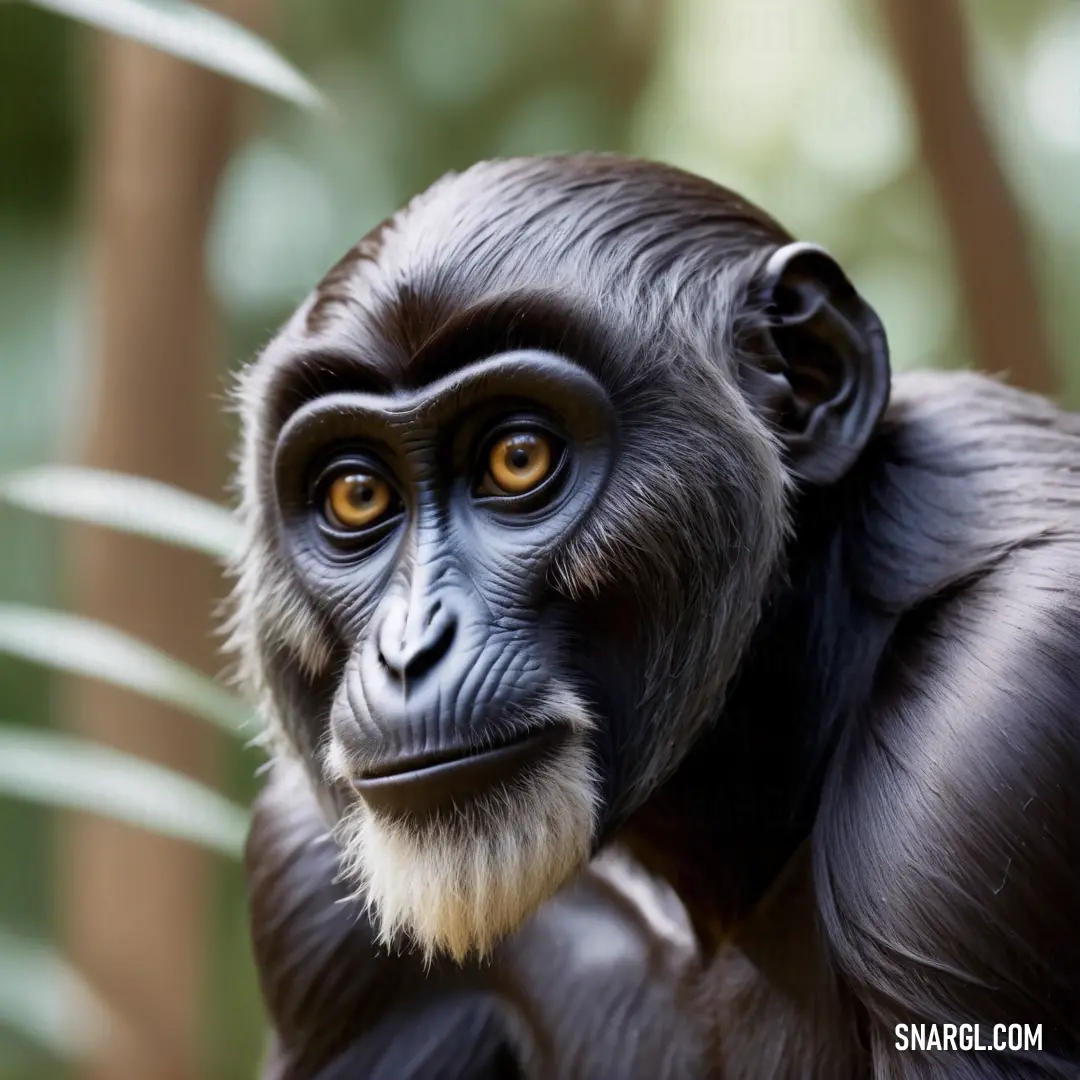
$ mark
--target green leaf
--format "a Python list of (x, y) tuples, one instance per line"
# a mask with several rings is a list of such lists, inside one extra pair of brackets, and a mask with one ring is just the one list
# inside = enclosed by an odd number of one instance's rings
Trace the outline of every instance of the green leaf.
[(47, 945), (19, 937), (7, 930), (0, 929), (0, 969), (5, 975), (0, 981), (0, 1022), (62, 1060), (74, 1061), (90, 1053), (109, 1029), (120, 1026), (120, 1021), (75, 970), (59, 955)]
[(20, 605), (0, 604), (0, 650), (30, 661), (117, 685), (192, 713), (234, 735), (241, 734), (252, 715), (244, 702), (196, 671), (135, 638), (99, 622), (71, 614)]
[(178, 0), (26, 0), (36, 6), (65, 15), (100, 29), (116, 33), (257, 87), (307, 108), (321, 107), (325, 103), (318, 91), (265, 41), (236, 23), (198, 5)]
[(130, 754), (57, 733), (33, 731), (10, 725), (0, 725), (0, 793), (56, 807), (95, 813), (167, 836), (183, 839), (234, 858), (241, 852), (247, 827), (247, 814), (243, 809), (198, 782)]
[(106, 471), (69, 465), (43, 465), (0, 476), (0, 498), (30, 511), (104, 526), (202, 552), (224, 561), (234, 556), (240, 544), (240, 527), (227, 509), (177, 488), (153, 480)]

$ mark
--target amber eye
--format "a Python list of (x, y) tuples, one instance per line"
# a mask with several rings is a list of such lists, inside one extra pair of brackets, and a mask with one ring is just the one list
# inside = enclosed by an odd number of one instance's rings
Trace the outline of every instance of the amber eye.
[(536, 488), (552, 472), (553, 454), (550, 441), (542, 435), (534, 432), (517, 432), (505, 436), (496, 442), (490, 452), (488, 462), (488, 474), (492, 485), (500, 492), (513, 495), (523, 494)]
[(392, 494), (389, 485), (378, 477), (364, 473), (352, 473), (338, 476), (330, 486), (325, 503), (325, 514), (333, 526), (346, 529), (363, 529), (375, 523), (385, 514), (391, 503)]

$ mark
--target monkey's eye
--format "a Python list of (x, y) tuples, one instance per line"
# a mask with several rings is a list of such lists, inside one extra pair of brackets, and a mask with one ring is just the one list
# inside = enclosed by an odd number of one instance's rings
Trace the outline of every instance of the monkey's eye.
[(365, 472), (356, 471), (339, 475), (330, 485), (325, 498), (324, 513), (332, 527), (343, 530), (363, 530), (375, 524), (389, 511), (393, 501), (393, 493), (389, 485), (379, 477)]
[(542, 433), (522, 430), (508, 433), (499, 438), (492, 446), (488, 454), (486, 473), (480, 487), (480, 493), (488, 495), (522, 495), (534, 491), (551, 475), (557, 456), (551, 440)]

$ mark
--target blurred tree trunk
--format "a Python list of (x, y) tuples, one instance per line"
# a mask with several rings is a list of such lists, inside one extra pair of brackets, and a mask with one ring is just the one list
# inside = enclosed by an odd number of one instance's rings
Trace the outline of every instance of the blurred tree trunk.
[(977, 364), (985, 370), (1006, 373), (1014, 384), (1044, 393), (1054, 393), (1060, 385), (1040, 310), (1036, 283), (1025, 239), (1021, 214), (996, 156), (973, 93), (965, 26), (959, 0), (882, 0), (896, 55), (907, 81), (923, 151), (951, 238), (958, 278)]
[[(85, 463), (152, 477), (219, 499), (225, 472), (224, 429), (220, 421), (221, 358), (204, 268), (204, 240), (217, 184), (235, 140), (239, 87), (218, 76), (112, 36), (96, 37), (89, 195), (94, 279), (93, 383), (85, 411)], [(97, 1059), (86, 1063), (81, 1075), (99, 1080), (192, 1080), (201, 1076), (202, 1015), (210, 936), (212, 869), (207, 856), (189, 846), (91, 817), (72, 816), (61, 835), (61, 920), (72, 959), (127, 1022), (130, 1034), (105, 1044)], [(219, 668), (211, 614), (222, 590), (219, 571), (202, 557), (101, 530), (82, 528), (71, 532), (70, 561), (75, 610), (126, 630), (211, 674)], [(214, 778), (217, 737), (199, 721), (132, 695), (87, 680), (69, 686), (63, 717), (79, 733), (205, 779)], [(215, 6), (250, 26), (258, 0), (230, 0)]]

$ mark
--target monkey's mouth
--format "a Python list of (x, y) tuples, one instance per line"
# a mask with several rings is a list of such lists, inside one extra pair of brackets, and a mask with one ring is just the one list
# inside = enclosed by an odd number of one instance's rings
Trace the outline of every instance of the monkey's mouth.
[(370, 770), (353, 780), (353, 786), (365, 803), (374, 810), (398, 816), (413, 818), (428, 816), (440, 809), (463, 805), (503, 784), (512, 782), (556, 752), (568, 733), (562, 724), (550, 724), (542, 728), (534, 729), (493, 748), (454, 748), (395, 761), (382, 768)]

